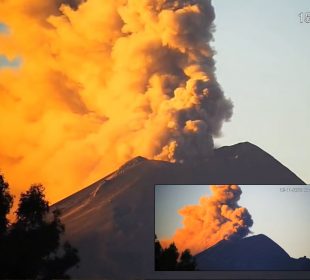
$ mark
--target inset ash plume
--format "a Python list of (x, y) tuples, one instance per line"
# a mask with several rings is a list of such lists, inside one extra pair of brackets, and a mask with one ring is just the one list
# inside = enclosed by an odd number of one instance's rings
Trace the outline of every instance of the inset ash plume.
[(186, 249), (190, 249), (192, 253), (196, 254), (214, 245), (218, 242), (224, 239), (240, 238), (244, 237), (250, 232), (249, 228), (253, 225), (253, 221), (247, 209), (238, 205), (238, 201), (242, 192), (238, 185), (216, 185), (211, 186), (212, 196), (208, 197), (201, 197), (198, 205), (189, 205), (179, 210), (179, 214), (183, 216), (183, 228), (177, 229), (171, 240), (163, 240), (162, 243), (166, 246), (174, 241), (179, 251), (182, 251)]
[[(99, 178), (104, 174), (113, 170), (126, 161), (138, 155), (175, 162), (194, 161), (208, 157), (213, 149), (213, 136), (219, 136), (223, 122), (229, 120), (232, 114), (232, 103), (225, 98), (215, 76), (214, 53), (209, 43), (213, 38), (214, 11), (210, 0), (108, 0), (66, 1), (59, 5), (60, 0), (1, 0), (0, 5), (0, 18), (11, 30), (10, 35), (0, 35), (0, 53), (11, 57), (20, 56), (23, 62), (19, 70), (1, 69), (0, 78), (0, 109), (1, 113), (0, 132), (0, 156), (1, 168), (13, 185), (23, 188), (34, 181), (40, 181), (46, 185), (49, 198), (54, 201)], [(49, 190), (50, 186), (58, 186), (57, 192)]]

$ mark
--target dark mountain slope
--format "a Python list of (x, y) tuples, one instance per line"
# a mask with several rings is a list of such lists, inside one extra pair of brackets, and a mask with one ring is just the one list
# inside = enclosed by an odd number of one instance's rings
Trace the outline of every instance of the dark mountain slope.
[(217, 175), (226, 183), (229, 181), (234, 182), (238, 182), (238, 184), (303, 184), (305, 183), (286, 167), (267, 153), (258, 147), (248, 142), (244, 142), (231, 146), (225, 146), (215, 150), (213, 158), (206, 164), (210, 172)]
[(310, 270), (310, 259), (296, 259), (292, 258), (276, 243), (265, 235), (261, 234), (259, 235), (253, 236), (237, 240), (223, 240), (212, 247), (196, 255), (196, 262), (197, 260), (199, 270), (297, 270), (306, 269)]
[[(96, 278), (119, 279), (150, 278), (159, 277), (158, 273), (154, 274), (154, 184), (251, 184), (304, 184), (298, 177), (266, 153), (254, 145), (247, 143), (242, 143), (229, 147), (225, 147), (215, 150), (213, 157), (204, 162), (188, 164), (176, 164), (162, 161), (150, 160), (140, 157), (131, 160), (114, 172), (86, 188), (55, 204), (52, 208), (58, 208), (62, 210), (62, 219), (66, 227), (66, 236), (79, 250), (81, 261), (80, 268), (72, 271), (72, 278)], [(163, 277), (182, 278), (184, 274), (171, 275), (166, 273), (160, 273)]]

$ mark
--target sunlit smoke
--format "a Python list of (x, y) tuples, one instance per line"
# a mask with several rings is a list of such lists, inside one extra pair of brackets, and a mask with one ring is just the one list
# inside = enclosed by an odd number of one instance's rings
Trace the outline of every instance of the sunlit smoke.
[(179, 251), (183, 251), (186, 249), (190, 249), (192, 253), (196, 254), (214, 245), (220, 241), (226, 239), (241, 238), (245, 236), (250, 232), (249, 228), (253, 225), (253, 221), (247, 209), (238, 205), (238, 201), (242, 192), (240, 187), (236, 185), (215, 185), (211, 187), (212, 195), (208, 197), (206, 196), (201, 197), (198, 205), (189, 205), (179, 210), (179, 214), (183, 216), (183, 227), (177, 230), (172, 238), (168, 240), (162, 240), (161, 243), (165, 246), (174, 241)]
[(209, 43), (213, 38), (215, 12), (209, 0), (93, 0), (83, 1), (1, 0), (0, 5), (0, 21), (11, 29), (9, 34), (0, 33), (0, 53), (10, 60), (20, 56), (22, 64), (17, 68), (0, 68), (0, 167), (17, 192), (26, 188), (30, 183), (41, 182), (46, 186), (48, 198), (55, 201), (100, 178), (134, 156), (140, 155), (149, 158), (180, 162), (206, 158), (212, 153), (214, 136), (219, 136), (223, 122), (229, 120), (232, 114), (232, 104), (224, 96), (215, 76), (214, 53)]

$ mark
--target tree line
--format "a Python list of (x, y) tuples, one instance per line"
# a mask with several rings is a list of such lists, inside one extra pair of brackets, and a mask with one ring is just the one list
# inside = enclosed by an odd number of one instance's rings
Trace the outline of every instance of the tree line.
[(0, 278), (7, 278), (49, 279), (68, 279), (69, 277), (66, 271), (79, 263), (78, 250), (71, 246), (69, 242), (63, 242), (61, 238), (64, 233), (65, 229), (60, 219), (60, 212), (57, 210), (50, 212), (49, 202), (45, 199), (44, 187), (39, 184), (30, 186), (28, 190), (21, 194), (15, 216), (15, 220), (11, 223), (7, 217), (10, 212), (13, 205), (13, 197), (9, 189), (9, 185), (4, 178), (0, 173)]
[(191, 254), (189, 249), (184, 250), (180, 255), (177, 248), (173, 242), (166, 248), (162, 248), (162, 247), (155, 234), (155, 270), (160, 271), (173, 271), (177, 270), (186, 271), (191, 271), (196, 269), (196, 263), (195, 259)]

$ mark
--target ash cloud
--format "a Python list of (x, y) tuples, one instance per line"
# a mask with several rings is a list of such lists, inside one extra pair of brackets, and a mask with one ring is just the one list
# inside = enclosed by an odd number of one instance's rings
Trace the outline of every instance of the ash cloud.
[(183, 228), (177, 229), (172, 239), (162, 240), (161, 242), (164, 246), (168, 246), (172, 242), (176, 242), (175, 243), (180, 252), (186, 249), (190, 249), (192, 253), (196, 254), (214, 245), (220, 241), (226, 239), (226, 240), (231, 239), (242, 238), (250, 233), (250, 227), (254, 224), (250, 214), (247, 209), (238, 205), (238, 202), (242, 193), (241, 188), (237, 185), (213, 185), (211, 188), (212, 195), (208, 197), (204, 196), (200, 198), (199, 204), (195, 205), (189, 205), (184, 207), (179, 210), (179, 214), (183, 217)]
[[(0, 131), (1, 167), (7, 178), (20, 191), (31, 183), (39, 181), (46, 185), (47, 193), (52, 202), (64, 197), (115, 169), (121, 164), (138, 155), (175, 162), (196, 161), (207, 157), (213, 152), (213, 137), (220, 135), (222, 124), (230, 119), (233, 107), (231, 101), (226, 99), (216, 79), (215, 72), (214, 52), (209, 43), (213, 38), (214, 27), (213, 22), (215, 16), (211, 1), (151, 0), (95, 0), (81, 1), (1, 0), (0, 5), (0, 18), (12, 30), (9, 36), (0, 36), (0, 53), (9, 58), (20, 56), (23, 62), (19, 70), (0, 68), (0, 108), (1, 112)], [(10, 158), (21, 158), (18, 166), (5, 159)]]

